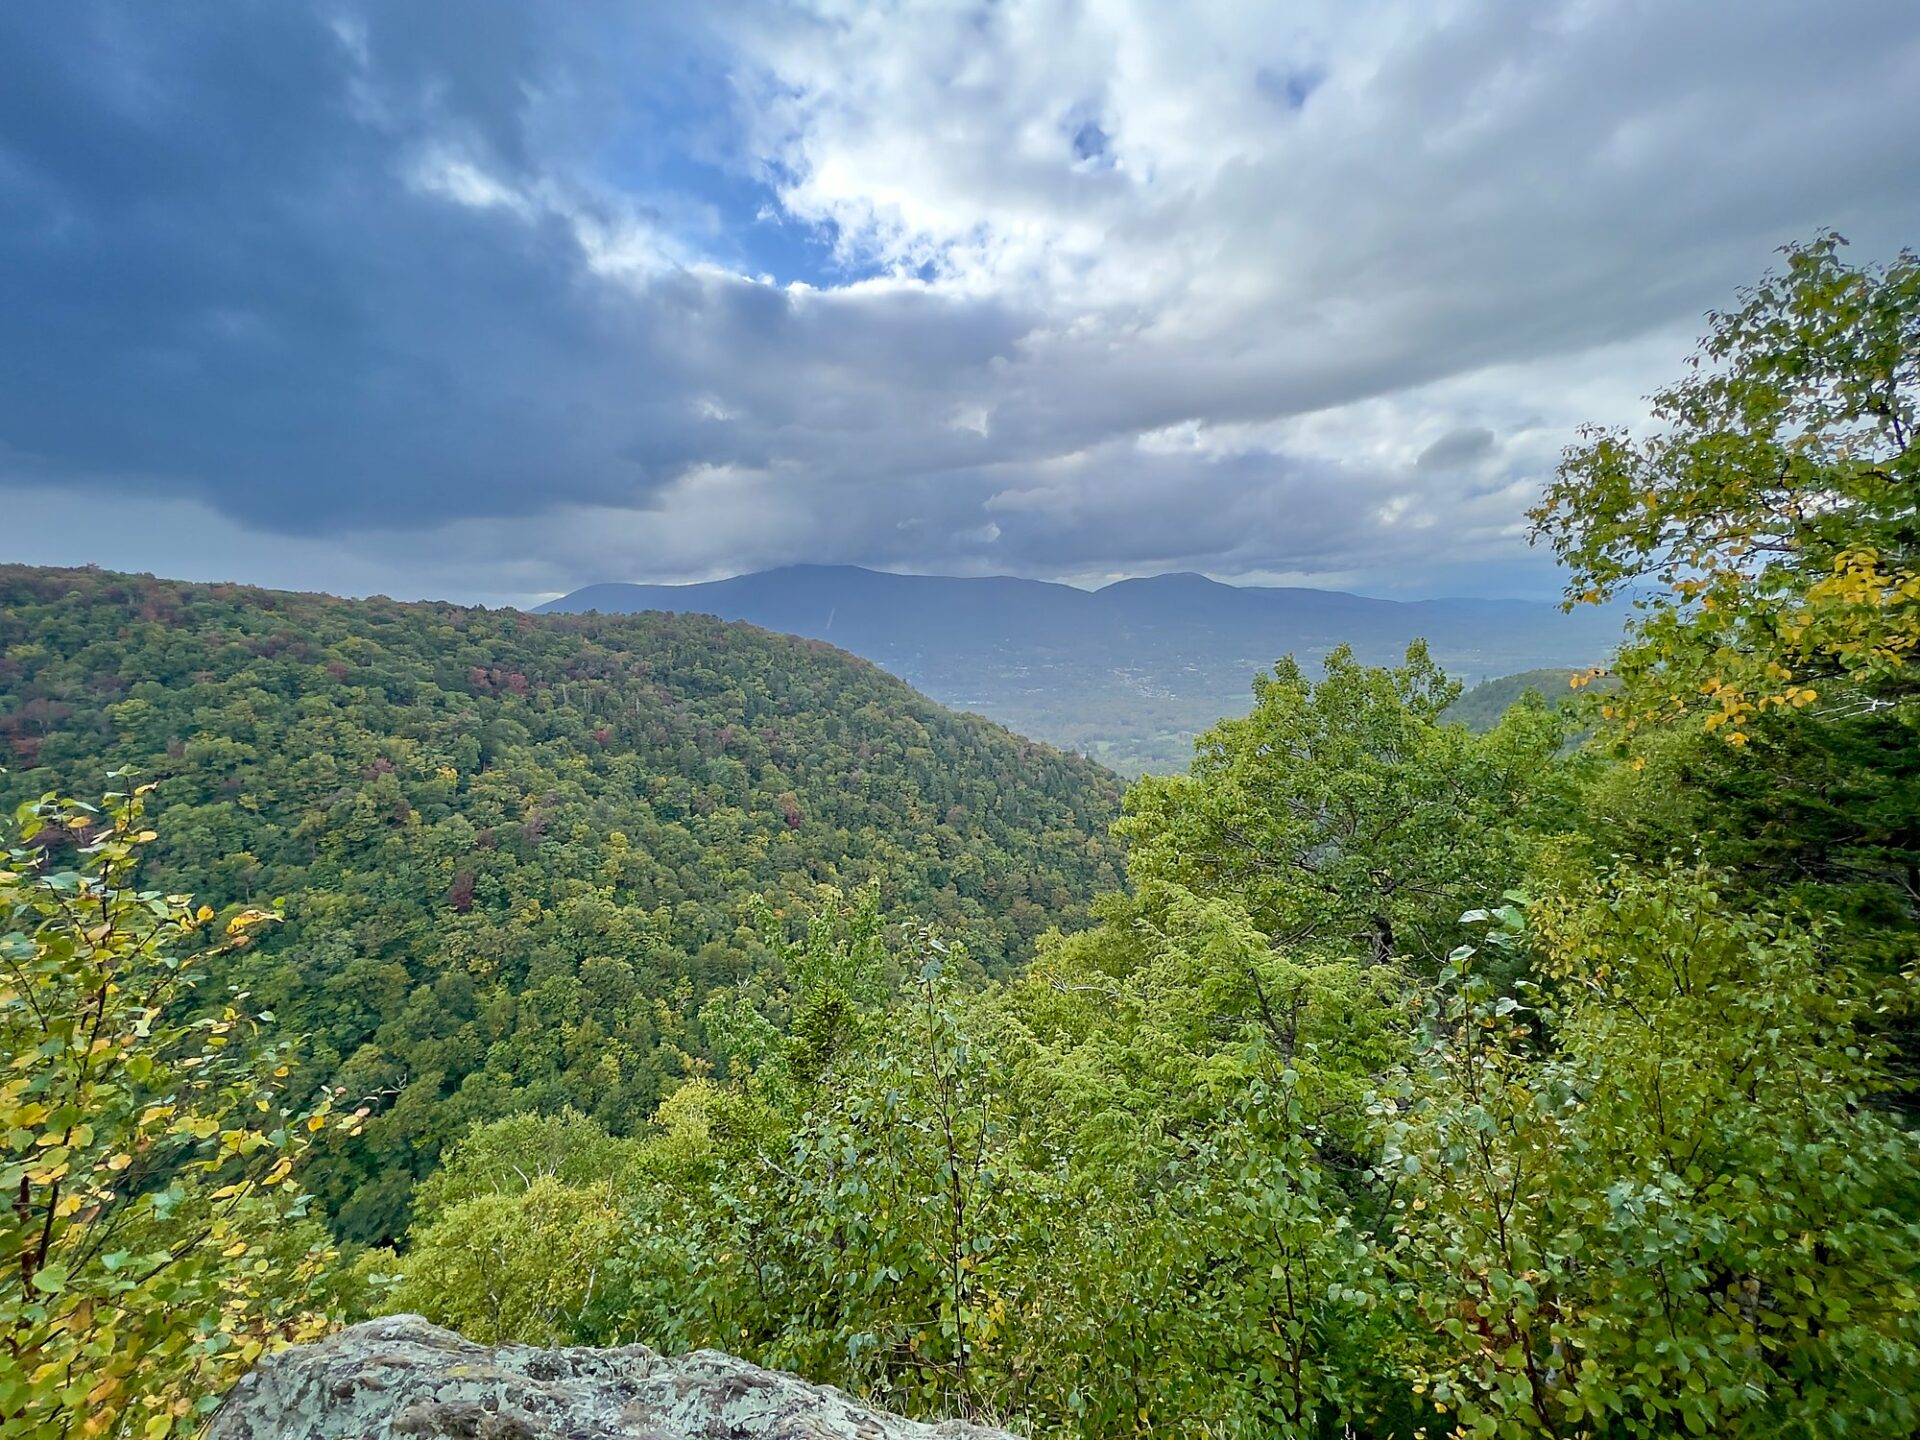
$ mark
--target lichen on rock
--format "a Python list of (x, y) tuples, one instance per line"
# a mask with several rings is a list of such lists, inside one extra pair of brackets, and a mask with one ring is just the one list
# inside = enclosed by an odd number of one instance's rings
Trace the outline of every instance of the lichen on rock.
[(838, 1391), (708, 1350), (670, 1359), (640, 1345), (612, 1349), (481, 1346), (412, 1314), (357, 1324), (318, 1342), (269, 1356), (231, 1391), (210, 1425), (209, 1440), (547, 1440), (1010, 1440), (1006, 1433), (956, 1420), (929, 1425), (870, 1410)]

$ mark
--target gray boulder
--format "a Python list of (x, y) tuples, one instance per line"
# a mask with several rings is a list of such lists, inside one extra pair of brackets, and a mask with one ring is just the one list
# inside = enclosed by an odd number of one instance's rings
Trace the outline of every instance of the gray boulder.
[(1006, 1433), (956, 1421), (928, 1425), (869, 1410), (840, 1392), (707, 1350), (670, 1360), (642, 1346), (608, 1349), (481, 1346), (410, 1314), (355, 1325), (312, 1345), (293, 1348), (266, 1358), (233, 1389), (212, 1421), (208, 1440), (499, 1440), (808, 1440), (1010, 1440)]

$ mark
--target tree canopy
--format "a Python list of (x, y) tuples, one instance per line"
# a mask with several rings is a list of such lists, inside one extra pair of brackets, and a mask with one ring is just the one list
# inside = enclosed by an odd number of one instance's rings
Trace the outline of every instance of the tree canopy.
[(1615, 666), (1626, 682), (1625, 723), (1634, 726), (1691, 713), (1734, 745), (1747, 744), (1756, 715), (1820, 703), (1845, 711), (1904, 701), (1916, 694), (1912, 665), (1920, 638), (1920, 533), (1913, 496), (1920, 481), (1920, 256), (1909, 250), (1882, 266), (1847, 264), (1841, 236), (1831, 232), (1786, 250), (1786, 269), (1741, 292), (1733, 309), (1713, 315), (1687, 377), (1652, 397), (1659, 430), (1646, 436), (1593, 428), (1570, 450), (1532, 518), (1567, 569), (1569, 603), (1601, 601), (1645, 581), (1644, 615)]

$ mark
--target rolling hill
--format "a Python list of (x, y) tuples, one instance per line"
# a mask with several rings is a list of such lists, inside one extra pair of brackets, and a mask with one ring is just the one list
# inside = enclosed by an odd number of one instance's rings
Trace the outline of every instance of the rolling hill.
[(0, 567), (0, 802), (11, 806), (51, 790), (97, 796), (120, 765), (158, 783), (148, 883), (224, 907), (284, 903), (285, 920), (224, 976), (306, 1041), (306, 1077), (376, 1099), (365, 1136), (326, 1156), (310, 1174), (344, 1236), (373, 1241), (401, 1233), (412, 1183), (470, 1122), (517, 1110), (574, 1106), (620, 1132), (640, 1123), (707, 1051), (700, 1005), (712, 988), (765, 979), (767, 914), (799, 915), (822, 887), (878, 883), (886, 909), (944, 922), (990, 971), (1009, 971), (1043, 930), (1083, 919), (1090, 897), (1119, 885), (1119, 847), (1106, 836), (1120, 790), (1111, 772), (934, 703), (869, 663), (830, 646), (696, 616), (580, 617), (327, 597), (75, 570)]
[(1315, 589), (1230, 586), (1190, 573), (1124, 580), (1096, 590), (1010, 577), (969, 578), (889, 574), (850, 566), (794, 566), (690, 586), (600, 584), (542, 606), (544, 612), (700, 612), (832, 642), (874, 661), (935, 698), (1131, 773), (1184, 767), (1193, 735), (1223, 715), (1245, 711), (1251, 676), (1288, 652), (1310, 664), (1344, 642), (1368, 663), (1392, 663), (1412, 639), (1424, 638), (1441, 666), (1468, 684), (1519, 671), (1580, 666), (1604, 660), (1618, 640), (1619, 615), (1602, 611), (1567, 613), (1542, 602), (1464, 599), (1393, 601)]

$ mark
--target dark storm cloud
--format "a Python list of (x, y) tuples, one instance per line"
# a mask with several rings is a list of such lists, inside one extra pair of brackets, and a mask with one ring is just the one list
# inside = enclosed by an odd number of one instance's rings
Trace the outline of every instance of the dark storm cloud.
[[(644, 284), (597, 272), (582, 233), (623, 219), (592, 192), (523, 198), (549, 184), (537, 95), (560, 88), (595, 90), (605, 78), (523, 7), (391, 7), (346, 16), (264, 4), (241, 12), (81, 6), (56, 23), (51, 7), (0, 12), (0, 190), (7, 222), (0, 236), (0, 437), (25, 466), (48, 478), (114, 472), (210, 499), (221, 510), (276, 529), (343, 528), (538, 511), (563, 503), (638, 505), (692, 465), (768, 465), (779, 455), (831, 465), (832, 438), (870, 426), (876, 408), (927, 415), (950, 376), (1006, 355), (1018, 333), (1001, 306), (909, 293), (809, 296), (666, 260)], [(435, 164), (458, 166), (473, 196), (419, 183)]]
[(528, 368), (562, 368), (588, 387), (585, 409), (599, 410), (597, 368), (619, 357), (598, 313), (573, 281), (575, 242), (557, 225), (508, 228), (411, 192), (400, 168), (402, 136), (367, 104), (437, 111), (507, 161), (523, 149), (515, 124), (498, 106), (502, 65), (489, 26), (453, 27), (457, 82), (440, 88), (441, 69), (401, 76), (357, 63), (352, 47), (311, 9), (261, 4), (239, 10), (23, 6), (0, 11), (0, 192), (7, 222), (0, 230), (0, 437), (53, 472), (130, 471), (215, 498), (222, 506), (270, 524), (364, 518), (373, 506), (405, 519), (436, 513), (460, 489), (498, 505), (529, 478), (554, 434), (528, 433), (543, 403), (519, 381)]
[(1894, 0), (1643, 8), (1485, 0), (1462, 7), (1302, 5), (1284, 28), (1253, 6), (1192, 15), (1153, 5), (943, 7), (565, 6), (509, 3), (155, 5), (89, 0), (0, 8), (0, 488), (23, 553), (54, 557), (79, 519), (118, 504), (160, 570), (196, 530), (314, 584), (502, 597), (611, 578), (684, 577), (805, 559), (1073, 576), (1171, 567), (1416, 585), (1478, 562), (1491, 585), (1551, 583), (1525, 552), (1520, 515), (1574, 422), (1635, 419), (1699, 320), (1785, 241), (1837, 222), (1876, 257), (1920, 227), (1920, 15)]

